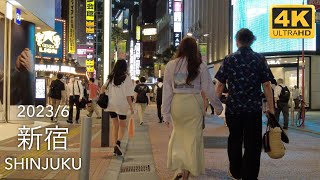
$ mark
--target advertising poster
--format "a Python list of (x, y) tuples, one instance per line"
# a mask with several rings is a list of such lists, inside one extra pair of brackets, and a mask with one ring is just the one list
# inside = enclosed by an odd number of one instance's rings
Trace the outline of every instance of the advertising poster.
[(10, 96), (11, 105), (33, 105), (35, 101), (35, 81), (34, 66), (35, 44), (35, 25), (27, 22), (26, 21), (22, 21), (21, 25), (12, 24), (12, 33), (11, 40), (12, 38), (11, 59)]

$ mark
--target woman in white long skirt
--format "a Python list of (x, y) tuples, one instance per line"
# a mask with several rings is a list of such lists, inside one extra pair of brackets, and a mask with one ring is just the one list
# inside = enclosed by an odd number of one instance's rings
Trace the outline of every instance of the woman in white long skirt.
[(176, 58), (167, 64), (165, 72), (163, 90), (163, 114), (165, 123), (168, 128), (172, 120), (173, 129), (169, 143), (168, 150), (168, 154), (167, 167), (173, 171), (181, 170), (181, 173), (177, 173), (174, 179), (180, 179), (178, 178), (188, 179), (190, 173), (195, 176), (197, 176), (204, 173), (204, 159), (203, 124), (203, 101), (200, 94), (202, 90), (213, 105), (217, 114), (222, 113), (222, 105), (219, 99), (215, 95), (213, 84), (209, 74), (207, 66), (202, 62), (198, 55), (199, 51), (195, 38), (188, 37), (183, 39), (179, 47)]

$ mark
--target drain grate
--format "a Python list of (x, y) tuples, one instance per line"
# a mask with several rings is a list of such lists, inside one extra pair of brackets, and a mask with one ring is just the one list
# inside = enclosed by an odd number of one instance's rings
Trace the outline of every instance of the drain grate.
[(150, 172), (150, 165), (130, 165), (132, 166), (127, 166), (121, 167), (121, 169), (120, 173), (136, 172)]

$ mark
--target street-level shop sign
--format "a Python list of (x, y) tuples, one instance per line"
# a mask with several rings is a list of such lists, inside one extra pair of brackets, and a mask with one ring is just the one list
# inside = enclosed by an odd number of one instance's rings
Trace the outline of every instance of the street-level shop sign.
[(18, 8), (16, 8), (16, 15), (15, 22), (17, 25), (21, 25), (21, 10)]
[(52, 65), (44, 64), (35, 64), (35, 71), (39, 71), (54, 72), (59, 72), (59, 71), (63, 73), (67, 73), (76, 74), (75, 67), (67, 66)]
[(269, 34), (271, 38), (314, 38), (315, 34), (315, 7), (312, 5), (273, 5), (270, 10), (270, 23)]

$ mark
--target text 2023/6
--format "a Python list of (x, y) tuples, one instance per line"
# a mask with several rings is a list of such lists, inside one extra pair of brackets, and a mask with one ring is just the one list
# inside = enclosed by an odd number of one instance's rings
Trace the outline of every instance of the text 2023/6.
[(66, 105), (59, 105), (55, 111), (52, 105), (45, 106), (41, 105), (36, 106), (32, 105), (24, 106), (25, 105), (20, 105), (18, 106), (19, 112), (17, 115), (18, 118), (27, 118), (25, 117), (31, 118), (35, 118), (33, 117), (40, 118), (47, 117), (49, 118), (54, 117), (58, 117), (60, 112), (60, 114), (63, 117), (68, 117), (69, 115), (69, 110), (68, 110)]

